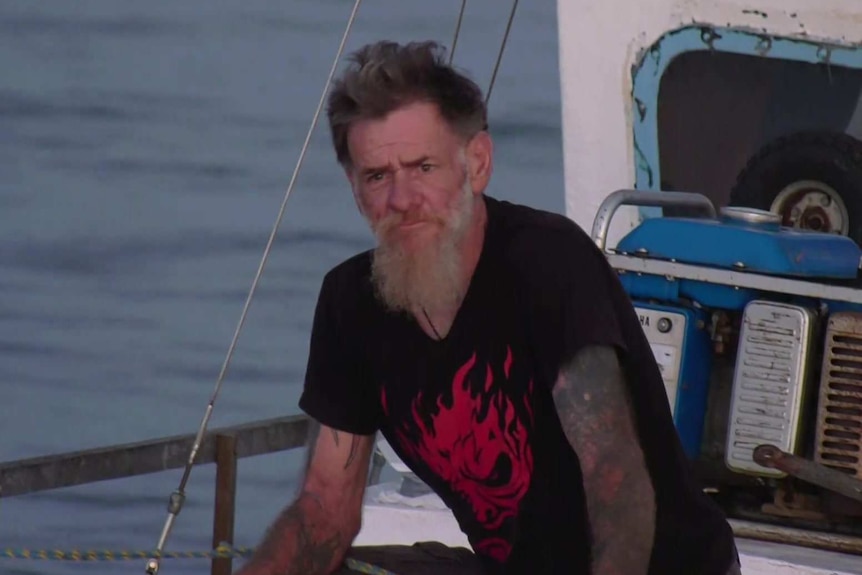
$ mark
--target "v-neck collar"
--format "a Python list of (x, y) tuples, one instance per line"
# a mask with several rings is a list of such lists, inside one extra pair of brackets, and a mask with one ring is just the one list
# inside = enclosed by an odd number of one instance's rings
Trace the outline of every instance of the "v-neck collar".
[(465, 295), (456, 313), (450, 328), (442, 339), (436, 339), (425, 332), (412, 315), (403, 318), (410, 324), (411, 331), (415, 332), (423, 343), (434, 348), (443, 348), (458, 335), (459, 330), (464, 329), (462, 325), (466, 320), (464, 316), (469, 315), (477, 291), (485, 280), (485, 270), (491, 257), (490, 251), (497, 226), (497, 219), (496, 200), (490, 197), (482, 195), (486, 210), (486, 220), (482, 246), (479, 258), (468, 283)]

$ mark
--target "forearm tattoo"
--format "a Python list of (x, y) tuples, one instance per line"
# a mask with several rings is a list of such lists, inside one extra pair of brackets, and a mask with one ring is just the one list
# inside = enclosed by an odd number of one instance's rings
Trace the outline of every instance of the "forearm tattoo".
[(638, 438), (623, 372), (615, 350), (609, 347), (588, 347), (579, 352), (569, 366), (561, 371), (553, 393), (555, 404), (566, 436), (578, 456), (582, 471), (592, 538), (592, 575), (639, 575), (647, 572), (651, 554), (655, 527), (655, 496)]
[(346, 540), (327, 518), (319, 499), (313, 494), (304, 492), (292, 505), (285, 509), (269, 530), (262, 543), (256, 551), (252, 561), (261, 565), (266, 564), (274, 567), (272, 572), (287, 575), (321, 575), (329, 573), (340, 560), (346, 546)]
[[(325, 508), (323, 499), (307, 487), (302, 487), (295, 501), (282, 512), (270, 528), (249, 563), (249, 573), (256, 573), (258, 567), (265, 567), (265, 572), (281, 575), (312, 575), (329, 573), (338, 566), (351, 542), (353, 534), (336, 516), (340, 511)], [(307, 437), (307, 452), (305, 466), (306, 476), (317, 449), (322, 427), (317, 421), (311, 421)], [(350, 434), (351, 441), (344, 465), (345, 470), (356, 461), (360, 446), (361, 437)], [(341, 445), (344, 434), (335, 430), (330, 430), (332, 440), (337, 448)]]

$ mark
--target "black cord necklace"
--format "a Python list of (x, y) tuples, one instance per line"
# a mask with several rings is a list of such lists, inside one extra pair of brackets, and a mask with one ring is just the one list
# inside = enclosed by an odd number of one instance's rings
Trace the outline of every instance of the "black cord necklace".
[(438, 341), (442, 341), (443, 338), (441, 336), (434, 325), (424, 307), (422, 307), (422, 311), (425, 318), (435, 335)]

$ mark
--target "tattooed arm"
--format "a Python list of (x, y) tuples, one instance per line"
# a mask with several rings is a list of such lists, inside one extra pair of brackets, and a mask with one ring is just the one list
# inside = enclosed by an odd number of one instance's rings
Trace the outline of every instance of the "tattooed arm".
[(639, 575), (647, 573), (653, 543), (655, 514), (654, 492), (634, 425), (634, 421), (622, 370), (615, 349), (608, 347), (587, 347), (576, 354), (574, 361), (560, 373), (553, 392), (555, 404), (566, 436), (578, 456), (582, 470), (592, 538), (592, 575)]
[(346, 433), (312, 422), (305, 478), (299, 494), (290, 506), (285, 509), (270, 528), (254, 555), (239, 573), (243, 575), (326, 575), (338, 568), (361, 526), (361, 509), (375, 435), (363, 436)]

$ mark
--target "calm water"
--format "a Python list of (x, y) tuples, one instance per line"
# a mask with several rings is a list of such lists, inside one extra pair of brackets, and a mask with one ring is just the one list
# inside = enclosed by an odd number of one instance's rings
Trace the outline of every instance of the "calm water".
[[(0, 433), (0, 461), (197, 431), (353, 3), (347, 0), (211, 1), (197, 2), (89, 0), (42, 2), (5, 0), (0, 6)], [(343, 258), (370, 246), (371, 237), (355, 210), (322, 123), (317, 130), (211, 422), (211, 427), (294, 413), (304, 370), (314, 303), (323, 273)], [(497, 143), (497, 169), (490, 194), (557, 211), (563, 210), (559, 91), (555, 2), (521, 2), (491, 102), (492, 129)], [(180, 470), (0, 501), (0, 547), (152, 549), (166, 517), (165, 502), (181, 476)], [(246, 459), (241, 462), (236, 544), (252, 546), (293, 493), (301, 452)], [(460, 0), (436, 2), (367, 0), (362, 7), (347, 49), (375, 39), (435, 39), (450, 44)], [(455, 60), (486, 87), (508, 15), (509, 2), (470, 0)], [(193, 470), (186, 503), (169, 541), (168, 550), (206, 550), (210, 540), (214, 469), (203, 467)], [(0, 573), (143, 573), (143, 561), (81, 565), (0, 560)], [(165, 560), (161, 573), (206, 572), (206, 561)]]

